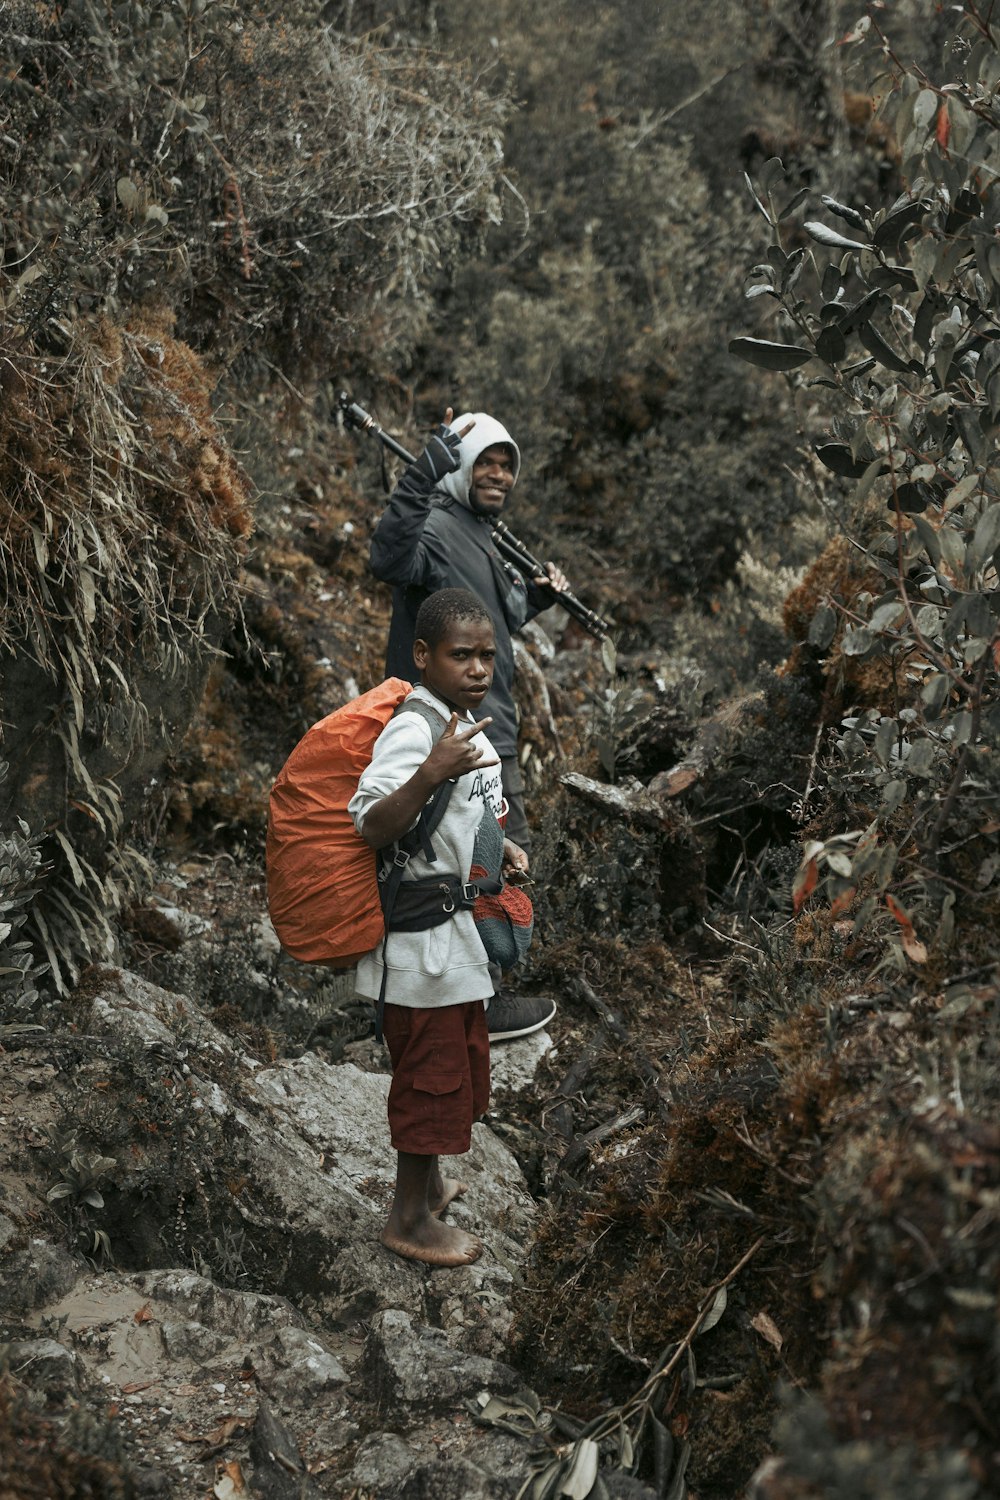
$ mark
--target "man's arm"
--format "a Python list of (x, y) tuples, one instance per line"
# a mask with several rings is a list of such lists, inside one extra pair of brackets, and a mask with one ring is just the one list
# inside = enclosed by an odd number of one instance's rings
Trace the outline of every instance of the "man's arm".
[(461, 439), (473, 424), (469, 424), (460, 432), (451, 431), (452, 408), (448, 408), (441, 426), (418, 458), (404, 472), (392, 495), (373, 535), (370, 548), (370, 564), (375, 577), (384, 582), (403, 586), (417, 582), (433, 589), (443, 586), (445, 558), (427, 546), (423, 531), (430, 511), (432, 493), (441, 478), (461, 467), (456, 452)]
[(545, 563), (546, 574), (526, 579), (529, 607), (528, 620), (558, 602), (558, 594), (569, 588), (569, 580), (556, 564), (550, 561)]

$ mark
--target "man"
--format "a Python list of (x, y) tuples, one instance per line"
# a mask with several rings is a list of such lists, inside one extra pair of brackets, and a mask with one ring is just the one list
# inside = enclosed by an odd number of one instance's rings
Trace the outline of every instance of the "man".
[(481, 711), (492, 718), (490, 738), (500, 758), (504, 796), (508, 804), (507, 835), (528, 853), (531, 841), (524, 810), (523, 783), (517, 757), (517, 724), (513, 696), (514, 660), (510, 636), (530, 618), (553, 603), (553, 595), (568, 587), (568, 580), (553, 563), (546, 563), (546, 575), (528, 579), (502, 558), (491, 538), (491, 526), (501, 515), (518, 476), (521, 461), (518, 446), (500, 422), (485, 413), (468, 413), (454, 421), (452, 408), (423, 452), (402, 476), (373, 535), (370, 558), (375, 577), (393, 585), (393, 608), (386, 662), (386, 675), (408, 679), (412, 671), (415, 616), (424, 597), (442, 588), (465, 587), (482, 600), (494, 624), (497, 652), (493, 685)]

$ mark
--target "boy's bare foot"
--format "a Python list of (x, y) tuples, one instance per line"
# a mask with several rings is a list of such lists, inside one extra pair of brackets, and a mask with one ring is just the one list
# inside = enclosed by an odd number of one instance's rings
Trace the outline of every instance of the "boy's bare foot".
[(392, 1213), (380, 1237), (384, 1245), (398, 1255), (434, 1266), (455, 1267), (471, 1264), (481, 1255), (484, 1246), (479, 1239), (455, 1227), (445, 1224), (431, 1214), (411, 1227), (405, 1229)]
[(436, 1216), (440, 1216), (455, 1199), (464, 1196), (468, 1189), (468, 1184), (458, 1179), (441, 1176), (437, 1187), (432, 1183), (428, 1191), (429, 1205), (431, 1213)]

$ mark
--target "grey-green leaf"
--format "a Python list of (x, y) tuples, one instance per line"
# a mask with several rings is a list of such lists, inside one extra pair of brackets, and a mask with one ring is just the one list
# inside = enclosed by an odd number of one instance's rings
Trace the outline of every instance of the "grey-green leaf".
[(808, 638), (809, 643), (820, 649), (825, 649), (831, 642), (836, 631), (838, 617), (836, 612), (830, 605), (821, 605), (817, 610), (810, 624)]
[(854, 227), (859, 229), (866, 230), (866, 224), (862, 215), (854, 209), (827, 195), (823, 195), (820, 200), (828, 210)]
[(831, 323), (822, 329), (816, 339), (816, 353), (823, 361), (832, 367), (845, 357), (847, 348), (845, 337), (837, 325)]
[(600, 1451), (599, 1446), (592, 1438), (581, 1438), (575, 1446), (571, 1463), (559, 1486), (557, 1493), (571, 1500), (586, 1500), (592, 1489), (598, 1473)]
[(865, 348), (886, 368), (901, 373), (910, 373), (910, 365), (904, 358), (891, 348), (878, 332), (872, 323), (868, 322), (859, 328), (858, 336)]
[(712, 1303), (699, 1324), (698, 1331), (699, 1336), (709, 1331), (716, 1326), (724, 1314), (728, 1303), (727, 1289), (723, 1286), (718, 1290)]
[(843, 654), (849, 656), (862, 656), (874, 645), (874, 638), (867, 627), (850, 627), (845, 633), (842, 648)]
[(690, 1455), (690, 1444), (685, 1441), (682, 1445), (678, 1458), (677, 1465), (673, 1481), (665, 1496), (665, 1500), (684, 1500), (687, 1494), (686, 1471)]
[(865, 244), (854, 239), (848, 238), (819, 221), (807, 221), (803, 226), (806, 233), (817, 242), (833, 248), (860, 250), (867, 248)]
[(904, 231), (919, 220), (930, 206), (927, 202), (919, 199), (905, 204), (889, 214), (874, 233), (874, 245), (884, 252), (894, 252)]
[(738, 337), (731, 340), (728, 347), (730, 353), (754, 365), (771, 370), (790, 370), (798, 367), (813, 357), (813, 351), (803, 346), (773, 342), (747, 337)]
[(752, 181), (748, 174), (744, 171), (744, 177), (747, 188), (753, 203), (756, 208), (767, 221), (769, 224), (773, 222), (770, 214), (755, 191)]
[(966, 565), (970, 572), (978, 570), (993, 554), (1000, 543), (1000, 503), (993, 503), (979, 518), (974, 535), (966, 550)]
[(816, 446), (815, 452), (821, 463), (837, 475), (847, 478), (860, 478), (865, 474), (869, 466), (868, 461), (856, 460), (849, 447), (842, 443), (827, 443)]

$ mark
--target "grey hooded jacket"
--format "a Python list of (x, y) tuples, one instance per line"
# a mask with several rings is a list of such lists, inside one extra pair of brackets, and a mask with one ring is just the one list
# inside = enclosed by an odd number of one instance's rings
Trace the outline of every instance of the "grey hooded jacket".
[(482, 706), (481, 716), (492, 716), (489, 737), (498, 755), (505, 759), (516, 754), (517, 725), (513, 697), (514, 667), (511, 634), (552, 601), (501, 558), (491, 538), (489, 518), (479, 516), (468, 507), (473, 463), (486, 448), (501, 443), (509, 445), (514, 455), (515, 482), (520, 468), (520, 452), (503, 425), (485, 413), (468, 413), (453, 419), (453, 431), (475, 421), (456, 451), (461, 467), (434, 484), (414, 466), (404, 472), (373, 535), (370, 552), (371, 568), (378, 579), (393, 585), (393, 607), (386, 661), (386, 675), (413, 681), (414, 620), (421, 601), (440, 588), (467, 588), (482, 600), (493, 621), (497, 648), (493, 686)]

